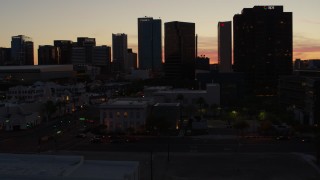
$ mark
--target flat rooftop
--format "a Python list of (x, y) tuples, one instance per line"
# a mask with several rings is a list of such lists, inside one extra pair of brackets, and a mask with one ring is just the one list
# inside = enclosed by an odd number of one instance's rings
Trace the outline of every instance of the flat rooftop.
[(39, 71), (43, 72), (58, 71), (73, 71), (73, 65), (26, 65), (22, 66), (0, 66), (0, 72), (5, 71), (23, 71), (21, 72), (28, 71)]
[(64, 179), (69, 180), (73, 179), (92, 180), (121, 180), (125, 177), (133, 174), (138, 171), (139, 163), (134, 161), (98, 161), (86, 160), (81, 156), (68, 156), (46, 155), (34, 155), (12, 154), (0, 154), (0, 179), (28, 180), (35, 179)]

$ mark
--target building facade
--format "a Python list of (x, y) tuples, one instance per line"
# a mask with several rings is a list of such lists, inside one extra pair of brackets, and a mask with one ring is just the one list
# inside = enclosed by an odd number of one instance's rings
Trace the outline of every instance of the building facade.
[(92, 59), (92, 64), (93, 66), (97, 66), (101, 68), (101, 72), (104, 73), (109, 73), (111, 68), (111, 47), (107, 46), (95, 46), (94, 48), (93, 46)]
[(200, 98), (202, 98), (209, 106), (214, 105), (220, 105), (220, 85), (218, 84), (207, 84), (206, 90), (195, 90), (179, 89), (165, 90), (157, 91), (152, 94), (155, 100), (155, 102), (164, 103), (170, 103), (179, 102), (178, 97), (178, 96), (182, 95), (183, 99), (182, 103), (185, 105), (195, 105)]
[(139, 69), (151, 69), (152, 71), (156, 71), (161, 70), (162, 66), (162, 50), (161, 19), (154, 19), (151, 17), (146, 17), (142, 18), (138, 18), (138, 43), (139, 65)]
[(292, 40), (292, 12), (283, 12), (283, 6), (255, 6), (252, 8), (244, 8), (241, 14), (237, 14), (233, 17), (234, 39), (234, 72), (243, 72), (247, 74), (254, 94), (259, 95), (272, 95), (276, 94), (279, 75), (288, 75), (292, 73), (292, 49), (293, 45)]
[(195, 60), (195, 69), (200, 70), (205, 70), (209, 71), (210, 69), (210, 59), (207, 57), (203, 55), (204, 56), (197, 57)]
[(135, 53), (131, 50), (133, 49), (128, 49), (128, 67), (130, 70), (133, 69), (137, 69), (137, 53)]
[(227, 21), (225, 22), (219, 22), (218, 25), (218, 57), (219, 71), (222, 72), (232, 72), (232, 40), (231, 21)]
[(94, 46), (95, 48), (96, 44), (95, 38), (83, 37), (78, 37), (77, 40), (77, 45), (72, 48), (72, 64), (76, 65), (83, 64), (92, 64), (92, 58), (93, 48)]
[(319, 113), (320, 105), (320, 77), (315, 77), (296, 74), (297, 75), (286, 76), (282, 76), (279, 81), (279, 95), (280, 103), (289, 110), (293, 112), (295, 120), (302, 124), (311, 125), (319, 125), (320, 121), (320, 111)]
[(145, 127), (148, 110), (148, 102), (137, 99), (136, 100), (132, 99), (130, 100), (122, 99), (114, 99), (116, 100), (111, 100), (106, 104), (100, 105), (100, 123), (106, 125), (108, 132), (125, 132), (129, 129), (136, 131), (144, 131)]
[(169, 22), (165, 23), (165, 77), (172, 79), (183, 79), (194, 80), (195, 76), (195, 23), (179, 22), (175, 21), (173, 22)]
[(120, 34), (112, 34), (112, 45), (113, 63), (113, 71), (118, 72), (126, 72), (129, 70), (125, 68), (128, 67), (127, 49), (127, 35), (122, 33), (123, 34), (118, 33)]
[(0, 65), (9, 65), (11, 57), (10, 52), (11, 54), (11, 48), (4, 48), (0, 47)]
[(54, 40), (54, 46), (59, 48), (60, 50), (60, 56), (59, 60), (60, 58), (59, 64), (72, 64), (71, 58), (72, 52), (72, 50), (73, 42), (69, 40)]
[(14, 36), (12, 37), (11, 46), (11, 59), (12, 63), (10, 64), (19, 65), (34, 65), (34, 54), (33, 49), (34, 51), (33, 43), (31, 38), (23, 35), (17, 35), (19, 36)]
[(60, 64), (60, 49), (57, 47), (49, 45), (45, 45), (43, 46), (39, 46), (38, 53), (38, 65), (51, 65)]

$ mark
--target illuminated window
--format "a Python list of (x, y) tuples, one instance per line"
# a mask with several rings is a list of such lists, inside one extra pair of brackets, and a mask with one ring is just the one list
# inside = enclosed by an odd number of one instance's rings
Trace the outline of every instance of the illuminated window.
[(120, 117), (120, 112), (115, 113), (117, 114), (117, 117)]
[(124, 112), (124, 114), (123, 114), (126, 119), (128, 116), (128, 112)]

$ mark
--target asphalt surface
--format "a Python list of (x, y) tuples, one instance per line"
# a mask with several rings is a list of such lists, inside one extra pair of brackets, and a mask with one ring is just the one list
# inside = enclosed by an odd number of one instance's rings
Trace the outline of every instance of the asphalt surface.
[(0, 152), (13, 153), (34, 153), (49, 154), (72, 155), (81, 155), (88, 159), (104, 160), (135, 161), (140, 161), (140, 172), (141, 180), (194, 180), (199, 179), (203, 180), (212, 179), (231, 180), (235, 179), (246, 180), (256, 179), (269, 180), (274, 180), (278, 179), (285, 180), (297, 180), (295, 179), (310, 180), (320, 179), (318, 167), (314, 165), (314, 160), (307, 160), (306, 157), (313, 157), (315, 154), (315, 147), (314, 142), (304, 142), (299, 139), (289, 139), (279, 140), (269, 137), (240, 138), (227, 128), (227, 133), (223, 135), (223, 129), (209, 131), (211, 135), (187, 137), (152, 137), (140, 136), (136, 137), (136, 141), (127, 143), (124, 142), (112, 143), (105, 138), (101, 143), (92, 143), (90, 135), (85, 138), (80, 138), (76, 137), (81, 124), (78, 124), (61, 126), (62, 133), (44, 142), (39, 142), (39, 137), (55, 134), (58, 129), (56, 128), (58, 121), (47, 124), (40, 128), (26, 131), (2, 133), (0, 135)]

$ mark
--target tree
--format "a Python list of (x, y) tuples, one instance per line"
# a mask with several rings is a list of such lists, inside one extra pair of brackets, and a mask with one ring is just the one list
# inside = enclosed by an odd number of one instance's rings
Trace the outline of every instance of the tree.
[(56, 112), (57, 108), (53, 101), (49, 100), (44, 104), (43, 108), (44, 106), (44, 109), (43, 110), (46, 116), (46, 121), (48, 122), (51, 118), (52, 114)]
[(206, 102), (203, 97), (199, 97), (196, 102), (196, 105), (197, 103), (199, 107), (198, 111), (200, 111), (200, 114), (202, 117), (204, 109), (206, 105)]
[(248, 124), (249, 123), (243, 120), (237, 120), (233, 125), (233, 127), (239, 131), (242, 136), (243, 136), (244, 130), (250, 127), (250, 125)]
[(161, 116), (155, 116), (152, 114), (150, 115), (149, 115), (147, 119), (146, 124), (147, 129), (149, 129), (151, 131), (165, 132), (169, 130), (171, 125), (170, 122), (163, 117)]
[(216, 104), (212, 104), (210, 107), (210, 110), (212, 111), (212, 115), (215, 116), (213, 117), (220, 116), (220, 112), (221, 108)]
[(183, 103), (184, 97), (182, 94), (178, 94), (176, 98), (176, 101), (177, 99), (180, 103), (181, 105)]

